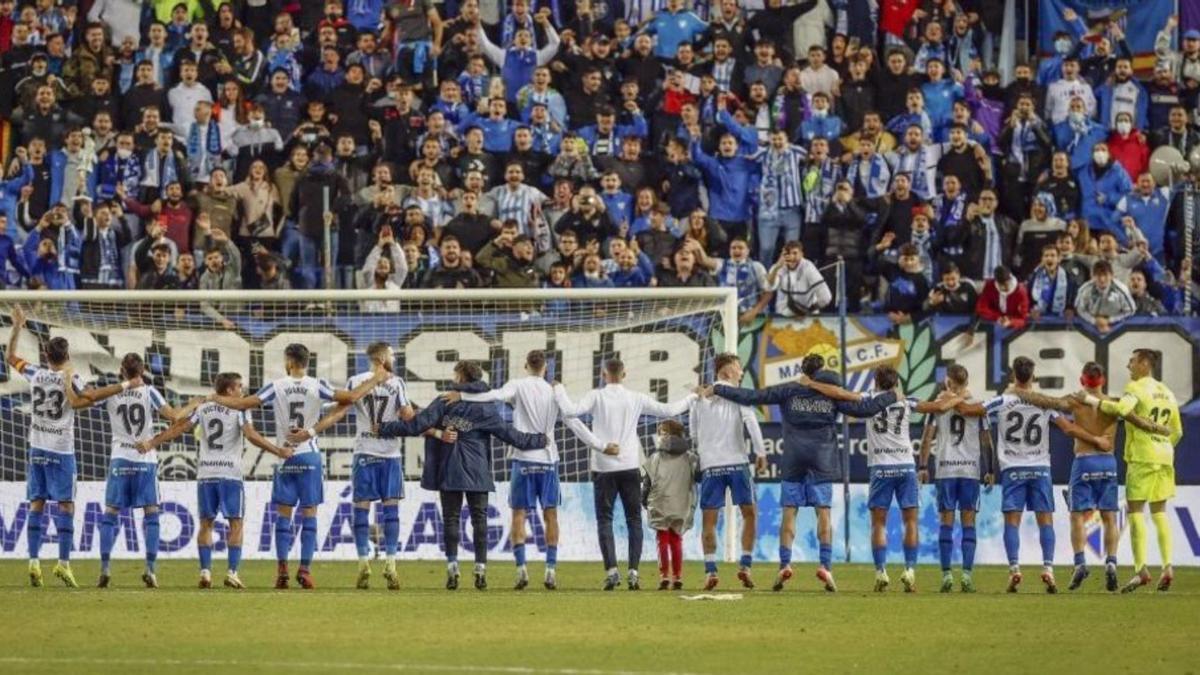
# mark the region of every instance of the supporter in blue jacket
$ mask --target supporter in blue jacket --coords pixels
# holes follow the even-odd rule
[[[708,25],[693,12],[685,9],[683,0],[668,0],[666,10],[658,12],[643,27],[639,32],[656,36],[654,51],[656,57],[666,62],[673,61],[680,44],[693,42],[708,30]]]
[[[1056,148],[1067,153],[1070,158],[1071,171],[1078,171],[1088,165],[1092,159],[1092,150],[1096,144],[1106,140],[1108,133],[1108,129],[1087,116],[1082,99],[1075,98],[1071,100],[1067,119],[1054,125],[1051,130],[1053,142]]]
[[[1129,58],[1120,58],[1116,60],[1113,75],[1106,83],[1095,90],[1098,112],[1098,119],[1101,125],[1111,128],[1115,126],[1117,112],[1124,110],[1132,113],[1134,127],[1146,131],[1148,126],[1149,112],[1149,95],[1144,85],[1134,77],[1132,62]],[[1118,110],[1114,110],[1114,100],[1128,100],[1131,96],[1134,100],[1133,109],[1129,111],[1127,106]]]
[[[1106,143],[1097,143],[1094,147],[1091,162],[1076,174],[1079,184],[1081,196],[1081,216],[1092,230],[1094,236],[1105,230],[1114,234],[1119,242],[1127,241],[1117,208],[1119,201],[1132,190],[1133,186],[1131,179],[1120,163],[1112,160]]]
[[[751,216],[751,205],[759,164],[752,159],[738,154],[738,141],[732,133],[726,133],[720,138],[717,157],[706,154],[698,142],[693,141],[691,148],[693,160],[704,176],[709,198],[709,215],[718,221],[729,236],[747,237],[748,233],[748,222]]]
[[[0,212],[6,215],[9,223],[17,223],[17,210],[18,200],[21,189],[32,182],[34,176],[32,167],[25,161],[20,161],[19,173],[5,181],[0,181]]]
[[[11,220],[5,211],[0,210],[0,291],[12,283],[9,276],[8,265],[11,264],[13,269],[19,274],[21,279],[27,279],[31,276],[28,267],[19,247],[12,237],[7,234],[8,224]]]

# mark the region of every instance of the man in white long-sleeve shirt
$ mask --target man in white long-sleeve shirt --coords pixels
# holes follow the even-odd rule
[[[543,433],[549,441],[544,449],[520,450],[510,447],[509,456],[512,460],[510,490],[510,506],[512,510],[511,538],[517,570],[516,590],[522,590],[530,583],[526,567],[525,528],[526,513],[541,504],[547,549],[544,585],[549,591],[556,588],[556,565],[559,534],[557,507],[561,502],[557,467],[559,455],[555,441],[555,433],[559,410],[554,390],[545,380],[546,356],[542,350],[528,352],[525,365],[528,376],[510,379],[501,387],[482,394],[460,394],[454,392],[445,396],[451,400],[461,399],[470,402],[489,402],[502,401],[513,405],[513,425],[516,430],[529,433]],[[563,421],[590,449],[601,445],[583,423],[574,417]]]
[[[706,576],[705,590],[713,590],[719,584],[716,560],[716,527],[720,510],[724,506],[727,493],[743,515],[741,538],[742,548],[738,576],[744,587],[753,588],[754,584],[750,575],[756,532],[756,495],[748,459],[746,436],[748,432],[757,470],[765,469],[766,456],[762,434],[753,408],[721,398],[698,399],[692,404],[689,416],[690,433],[698,451],[702,476],[700,488],[700,504],[703,516],[702,538]],[[739,387],[744,373],[737,355],[725,353],[717,356],[714,363],[718,384]]]
[[[635,591],[640,588],[638,573],[642,546],[641,489],[640,468],[644,454],[638,434],[638,423],[643,414],[667,419],[683,414],[697,397],[691,394],[671,404],[661,403],[645,394],[627,390],[621,383],[625,376],[623,363],[614,357],[605,362],[603,376],[606,386],[589,392],[576,404],[571,401],[562,385],[555,385],[555,399],[564,418],[590,414],[592,418],[592,432],[596,438],[590,460],[594,484],[594,499],[599,541],[606,572],[604,590],[611,591],[620,583],[612,524],[615,501],[619,496],[627,523],[629,559],[628,588]]]

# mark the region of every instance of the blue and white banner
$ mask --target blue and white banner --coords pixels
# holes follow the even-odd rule
[[[434,560],[442,558],[441,513],[437,495],[408,482],[401,506],[401,559]],[[161,482],[162,507],[160,557],[167,559],[195,559],[198,524],[194,482]],[[559,560],[599,561],[591,483],[563,484],[563,503],[559,510],[560,535]],[[327,500],[318,510],[318,559],[352,560],[356,556],[352,531],[352,508],[346,483],[327,482]],[[1200,487],[1182,487],[1167,509],[1174,539],[1173,563],[1177,565],[1200,566]],[[22,484],[0,482],[0,559],[21,559],[27,555],[26,530],[29,514]],[[247,482],[244,557],[256,559],[274,559],[269,483]],[[104,483],[81,482],[77,497],[75,557],[98,558],[99,523],[103,508]],[[760,563],[777,562],[781,510],[778,483],[757,485],[759,513],[755,557]],[[984,492],[977,522],[978,542],[977,563],[1005,564],[999,488]],[[508,484],[500,483],[488,509],[488,555],[491,560],[511,560],[511,512],[507,505]],[[855,563],[871,561],[866,485],[854,484],[850,493],[851,558]],[[938,520],[933,486],[924,486],[920,497],[920,561],[932,565],[938,560],[937,546]],[[140,512],[125,512],[121,516],[114,558],[140,558],[144,553]],[[798,518],[794,560],[809,562],[817,560],[816,522],[811,510],[803,510]],[[1071,561],[1068,514],[1063,489],[1055,489],[1056,560],[1063,565]],[[1039,565],[1041,558],[1038,531],[1030,513],[1022,529],[1022,563]],[[834,560],[844,560],[844,503],[840,490],[835,490],[831,516],[834,524]],[[541,517],[534,513],[530,520],[529,560],[542,561],[546,545]],[[902,560],[900,512],[893,510],[888,525],[889,557],[894,563]],[[1098,519],[1088,525],[1087,554],[1092,562],[1104,560]],[[686,558],[702,560],[698,513],[694,527],[684,536]],[[462,556],[469,559],[475,547],[463,510]],[[618,516],[614,523],[620,557],[626,559],[624,519]],[[647,571],[654,560],[654,532],[646,528],[644,546]],[[214,548],[220,555],[226,548],[227,525],[218,520]],[[52,556],[58,536],[50,519],[42,553]],[[1130,560],[1128,537],[1122,537],[1120,556],[1123,563]],[[1159,561],[1155,546],[1149,547],[1150,563]]]
[[[1111,13],[1119,17],[1117,21],[1125,34],[1125,38],[1132,52],[1136,55],[1153,54],[1156,34],[1164,28],[1167,17],[1175,13],[1175,4],[1173,0],[1039,0],[1038,51],[1043,54],[1052,53],[1055,32],[1064,31],[1074,36],[1076,32],[1063,17],[1064,11],[1070,7],[1087,24],[1090,17],[1106,16]]]

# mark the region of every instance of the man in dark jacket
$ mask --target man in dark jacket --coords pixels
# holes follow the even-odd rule
[[[897,401],[895,392],[885,392],[873,398],[857,400],[857,395],[849,394],[842,401],[830,398],[801,383],[788,382],[760,390],[737,388],[718,384],[713,389],[714,394],[740,405],[778,405],[783,421],[783,456],[780,462],[781,490],[783,513],[780,529],[780,570],[774,588],[780,591],[793,574],[790,564],[792,542],[795,535],[795,520],[798,508],[811,505],[816,511],[820,546],[820,568],[817,575],[831,592],[836,589],[831,572],[832,528],[830,518],[833,482],[842,480],[841,455],[836,434],[837,414],[863,418],[875,416]],[[816,382],[837,386],[841,381],[833,371],[823,369],[826,361],[822,355],[811,353],[802,360],[801,369],[805,376]]]
[[[460,538],[460,521],[464,498],[469,508],[473,534],[475,564],[474,583],[478,590],[486,589],[486,567],[488,544],[487,506],[489,492],[493,491],[491,438],[521,450],[534,450],[546,447],[546,435],[518,432],[500,417],[494,404],[459,401],[452,404],[438,398],[417,418],[424,422],[438,417],[436,425],[453,434],[454,440],[448,442],[427,437],[421,485],[423,489],[439,491],[442,510],[445,553],[448,562],[446,589],[456,590],[459,582],[457,551]],[[490,388],[482,379],[482,370],[475,361],[461,361],[454,367],[455,379],[454,390],[466,393],[484,393]],[[379,426],[378,434],[384,438],[407,435],[412,426],[398,421]]]
[[[297,229],[296,245],[284,247],[284,255],[300,261],[297,272],[307,288],[317,288],[320,277],[324,255],[324,231],[327,224],[330,229],[330,260],[338,260],[339,238],[334,214],[339,211],[342,203],[351,197],[349,184],[345,177],[335,169],[332,150],[324,144],[315,149],[313,161],[297,182],[291,197],[290,213],[295,214]]]

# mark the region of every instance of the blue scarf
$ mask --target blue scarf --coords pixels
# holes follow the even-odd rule
[[[744,312],[750,309],[757,301],[761,281],[754,272],[753,264],[749,261],[738,262],[731,259],[725,259],[718,281],[722,287],[737,288],[739,312]]]
[[[160,198],[165,198],[167,186],[179,180],[175,154],[174,150],[168,151],[166,161],[161,168],[160,176],[159,155],[158,149],[152,149],[146,157],[141,185],[156,188]]]
[[[890,182],[891,172],[885,160],[880,155],[873,155],[869,161],[869,166],[866,176],[861,176],[863,159],[854,159],[848,169],[847,178],[856,192],[864,195],[868,198],[879,198],[887,194],[887,188]]]
[[[1044,314],[1054,316],[1061,316],[1067,308],[1067,298],[1069,287],[1069,281],[1065,270],[1060,264],[1053,280],[1043,266],[1039,266],[1035,271],[1031,285],[1031,293],[1035,307]]]
[[[196,179],[206,178],[213,168],[218,165],[220,156],[222,150],[219,125],[213,119],[207,123],[202,146],[200,123],[192,123],[187,142],[187,150],[190,166]]]

